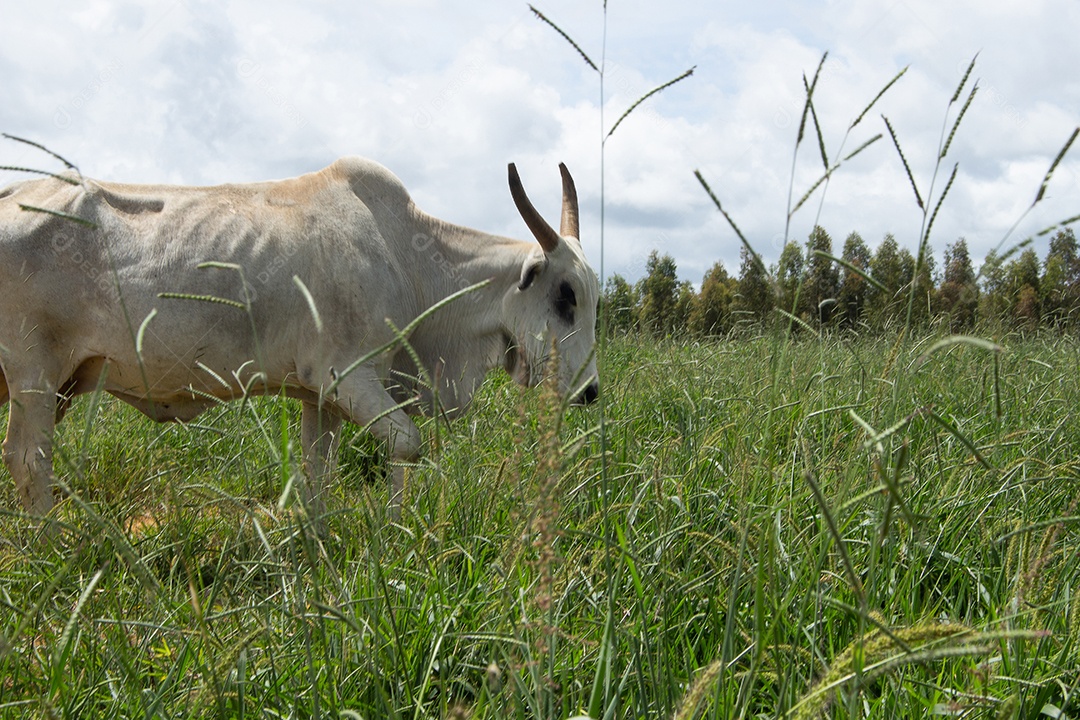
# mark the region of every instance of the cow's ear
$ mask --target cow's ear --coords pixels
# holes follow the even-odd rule
[[[545,258],[531,258],[523,264],[518,287],[519,292],[527,289],[531,286],[538,275],[543,271],[547,264]]]

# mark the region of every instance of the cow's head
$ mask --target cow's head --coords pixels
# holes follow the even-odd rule
[[[506,367],[518,383],[534,386],[544,377],[553,344],[557,347],[559,387],[564,396],[571,392],[578,393],[574,399],[576,403],[587,404],[598,398],[599,388],[594,350],[597,306],[600,288],[597,276],[586,262],[579,238],[577,196],[573,180],[565,166],[560,164],[563,187],[561,226],[558,233],[540,216],[526,195],[514,164],[508,167],[510,189],[518,210],[539,243],[522,264],[519,282],[504,295],[504,314],[513,340]]]

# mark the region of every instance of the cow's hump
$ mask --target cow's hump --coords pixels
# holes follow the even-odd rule
[[[348,183],[353,192],[371,208],[373,202],[388,203],[396,207],[404,207],[412,201],[401,180],[383,165],[372,160],[356,156],[348,156],[339,159],[327,168],[330,173]]]

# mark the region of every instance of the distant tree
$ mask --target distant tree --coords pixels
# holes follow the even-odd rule
[[[1024,284],[1017,293],[1013,308],[1013,315],[1023,328],[1034,329],[1039,325],[1041,307],[1037,289],[1029,284]]]
[[[1076,324],[1080,319],[1080,255],[1076,238],[1071,227],[1058,231],[1051,240],[1040,282],[1040,301],[1044,320],[1057,327]]]
[[[963,237],[954,244],[947,246],[944,255],[944,272],[942,282],[936,294],[935,310],[948,317],[951,332],[959,332],[968,330],[974,326],[979,302],[979,292],[966,241]]]
[[[728,274],[722,263],[718,261],[704,276],[700,292],[696,296],[690,313],[689,324],[691,333],[698,337],[726,335],[731,329],[731,316],[732,306],[737,289],[737,284]]]
[[[673,258],[667,254],[661,256],[654,250],[649,255],[646,266],[646,276],[639,282],[638,291],[641,299],[639,321],[641,328],[655,337],[664,337],[672,334],[676,321],[676,306],[678,295],[677,267]]]
[[[1043,312],[1044,321],[1052,327],[1063,327],[1071,316],[1073,307],[1068,291],[1068,284],[1066,278],[1067,271],[1063,258],[1048,254],[1044,263],[1043,275],[1040,279],[1040,302]]]
[[[617,273],[607,278],[601,302],[607,313],[607,329],[610,334],[628,333],[634,331],[637,327],[637,322],[639,299],[635,288],[624,278]]]
[[[803,278],[804,259],[801,246],[796,241],[788,241],[782,251],[774,273],[778,287],[777,305],[780,309],[798,316],[802,314],[804,298],[800,298],[800,289]]]
[[[671,322],[671,334],[678,335],[684,335],[690,332],[690,317],[697,296],[690,281],[682,281],[678,283]]]
[[[1022,251],[1019,256],[1010,261],[1006,266],[1006,280],[1010,289],[1015,295],[1026,285],[1038,291],[1040,284],[1040,265],[1036,251],[1029,247]]]
[[[869,317],[875,327],[884,327],[897,322],[906,323],[908,319],[907,311],[910,303],[912,325],[921,325],[929,318],[933,296],[933,259],[928,251],[921,259],[921,265],[907,248],[900,248],[892,233],[886,235],[871,261],[872,276],[882,284],[885,289],[874,288],[868,293]]]
[[[839,272],[835,263],[828,256],[832,255],[832,239],[821,226],[815,226],[806,244],[805,275],[803,283],[804,305],[810,317],[815,319],[821,325],[826,325],[834,314],[839,292]]]
[[[853,328],[862,318],[869,285],[863,277],[847,268],[840,270],[840,282],[838,292],[838,305],[837,310],[841,315],[841,322],[844,327]],[[849,264],[867,273],[870,271],[871,255],[868,247],[857,232],[852,232],[845,241],[842,257]]]
[[[1008,318],[1012,304],[1007,285],[1004,265],[998,253],[993,249],[988,252],[980,268],[981,288],[978,310],[979,321],[988,321],[996,324],[1004,321]]]
[[[943,282],[963,286],[975,284],[975,274],[971,261],[969,252],[965,238],[961,237],[953,244],[946,247],[944,258]]]
[[[884,288],[871,287],[868,291],[869,317],[876,328],[884,327],[898,317],[901,300],[899,294],[906,282],[906,273],[910,273],[910,269],[905,268],[906,262],[901,256],[900,249],[897,242],[892,234],[887,234],[872,257],[870,265],[872,275]],[[911,266],[915,265],[912,259]]]
[[[900,250],[900,257],[904,281],[899,297],[902,312],[901,319],[908,322],[907,310],[910,302],[911,312],[910,321],[913,326],[918,327],[926,324],[931,317],[935,291],[933,278],[934,270],[934,260],[928,246],[922,258],[917,258],[906,248]]]
[[[775,294],[765,269],[755,256],[744,246],[741,250],[740,257],[741,261],[739,275],[736,285],[736,294],[732,301],[733,323],[737,324],[750,320],[760,324],[766,323],[773,310],[775,302]]]
[[[1080,279],[1080,251],[1077,239],[1072,228],[1068,227],[1058,231],[1050,241],[1048,255],[1061,257],[1073,274],[1069,277]]]
[[[1040,265],[1036,251],[1032,248],[1027,248],[1019,256],[1008,263],[1005,268],[1005,280],[1009,294],[1012,316],[1023,325],[1032,328],[1038,324],[1041,312],[1039,291],[1040,285]]]

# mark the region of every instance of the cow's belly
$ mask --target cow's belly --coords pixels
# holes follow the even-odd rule
[[[61,395],[68,398],[100,389],[113,395],[158,421],[180,420],[187,421],[214,405],[248,395],[276,394],[283,391],[290,396],[304,398],[313,394],[298,385],[296,376],[287,368],[277,367],[266,372],[260,371],[254,361],[237,361],[234,366],[210,354],[197,361],[177,355],[163,356],[145,353],[141,363],[128,359],[98,355],[87,358],[76,368],[71,377],[61,390]]]
[[[218,337],[218,341],[197,348],[179,349],[160,343],[144,342],[142,354],[117,352],[89,354],[73,371],[68,381],[61,389],[61,395],[68,398],[100,389],[113,395],[158,421],[188,421],[210,407],[246,396],[283,394],[294,399],[315,403],[320,401],[318,387],[326,387],[332,380],[331,376],[321,377],[316,370],[317,362],[303,362],[297,367],[298,358],[282,347],[269,344],[256,351],[233,345]]]

